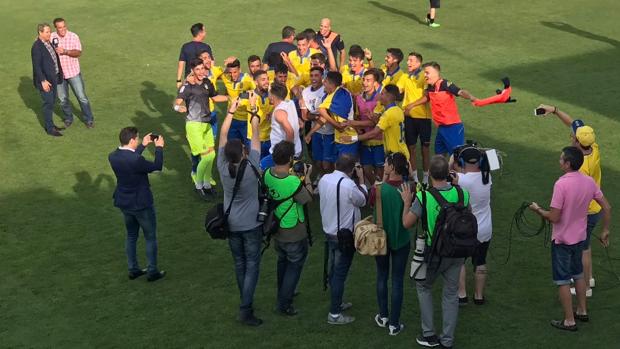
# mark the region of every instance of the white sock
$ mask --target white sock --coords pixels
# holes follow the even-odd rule
[[[198,190],[203,188],[203,183],[199,181],[196,181],[195,184],[196,189],[198,189]]]
[[[428,184],[429,174],[429,172],[424,172],[423,182],[424,184]]]
[[[416,169],[415,169],[413,170],[412,171],[411,180],[417,183],[419,182],[418,174]]]
[[[205,182],[202,186],[203,189],[211,189],[212,187],[210,183],[209,182]]]

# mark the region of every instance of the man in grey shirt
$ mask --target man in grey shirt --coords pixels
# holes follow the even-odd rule
[[[217,165],[224,192],[224,209],[232,202],[228,223],[230,234],[228,239],[235,266],[236,277],[241,299],[239,319],[243,324],[250,326],[258,326],[262,324],[262,320],[254,316],[253,309],[253,297],[258,279],[261,254],[262,232],[262,224],[257,220],[259,208],[258,196],[260,175],[257,170],[260,156],[259,121],[259,116],[253,113],[251,121],[252,131],[251,148],[247,156],[243,144],[239,139],[228,140],[228,134],[232,121],[232,117],[238,106],[240,100],[236,99],[232,104],[222,124],[219,145]],[[235,182],[242,175],[238,191],[233,197]],[[256,103],[256,96],[252,95],[249,103]]]

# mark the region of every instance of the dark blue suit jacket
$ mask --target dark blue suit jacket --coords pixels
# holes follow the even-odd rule
[[[141,155],[145,148],[143,145],[139,145],[135,152],[123,149],[117,149],[109,154],[109,161],[117,179],[117,185],[113,195],[114,201],[114,205],[122,209],[133,210],[138,210],[153,206],[153,198],[148,177],[148,173],[155,171],[161,171],[163,166],[163,147],[155,147],[155,161],[151,162],[147,160]]]
[[[57,58],[58,63],[59,73],[56,75],[54,62],[52,57],[42,41],[38,38],[33,44],[31,51],[33,74],[33,81],[34,85],[37,89],[42,90],[41,82],[46,80],[51,83],[53,88],[63,80],[63,73],[58,54],[54,52]]]

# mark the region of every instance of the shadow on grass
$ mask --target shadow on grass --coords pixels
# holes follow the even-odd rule
[[[415,14],[411,12],[404,11],[400,9],[389,6],[386,5],[376,1],[368,1],[368,3],[380,9],[393,14],[402,16],[409,19],[413,20],[419,23],[420,24],[427,24]]]
[[[42,110],[42,102],[39,91],[33,86],[32,78],[25,76],[21,76],[17,90],[25,106],[33,111],[39,123],[44,130],[45,128],[45,122]],[[80,107],[76,109],[75,105],[71,102],[72,109],[75,117],[83,121],[83,116]],[[54,114],[64,120],[64,116],[61,111],[59,102],[57,99],[55,102]],[[81,111],[78,113],[75,111]]]
[[[506,67],[485,72],[481,75],[490,80],[495,80],[500,76],[510,76],[513,80],[516,87],[549,99],[553,98],[569,104],[573,104],[600,114],[608,118],[617,120],[617,104],[608,97],[620,93],[620,74],[615,73],[618,69],[617,62],[620,55],[620,41],[579,29],[569,24],[558,22],[541,22],[544,27],[562,31],[588,39],[610,44],[613,48],[569,56],[561,56],[562,52],[558,52],[558,58],[551,59],[546,61]],[[596,91],[605,91],[600,94]]]

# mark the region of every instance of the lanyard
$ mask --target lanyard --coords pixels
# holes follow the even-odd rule
[[[392,77],[397,73],[400,71],[400,66],[398,66],[396,70],[392,73],[387,72],[387,75],[390,77]],[[387,71],[387,69],[385,70]]]
[[[238,81],[233,81],[233,89],[237,89],[237,84],[242,84],[243,80],[244,76],[245,78],[245,73],[241,73],[240,77],[239,77]]]

